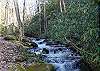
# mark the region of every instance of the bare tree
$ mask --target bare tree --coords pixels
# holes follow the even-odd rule
[[[23,7],[23,19],[22,30],[23,34],[22,34],[24,38],[24,32],[25,20],[25,4],[26,0],[24,0]]]
[[[60,10],[62,13],[64,9],[64,12],[66,12],[66,8],[65,1],[63,0],[59,0],[60,6]]]
[[[41,38],[42,29],[41,26],[42,28],[41,21],[41,0],[36,0],[37,10],[38,11],[34,14],[38,13],[39,15],[39,19],[38,17],[39,23],[39,34]]]
[[[5,37],[7,34],[7,30],[8,18],[8,4],[9,6],[8,0],[6,1],[5,12]]]
[[[20,16],[19,10],[18,1],[16,0],[12,0],[14,1],[14,5],[16,14],[17,22],[18,20],[19,31],[20,35],[19,33],[19,41],[22,41],[23,37],[23,30],[22,25],[23,27],[22,22]]]
[[[43,1],[44,11],[44,32],[46,35],[46,12],[45,1]]]
[[[62,0],[62,3],[64,8],[64,12],[66,12],[66,7],[65,2],[66,1]]]
[[[41,21],[41,2],[42,1],[38,0],[38,4],[39,10],[39,19],[40,31],[40,37],[42,33],[42,29],[41,26],[42,28]]]
[[[59,0],[60,6],[60,11],[62,12],[63,11],[62,8],[62,0]]]

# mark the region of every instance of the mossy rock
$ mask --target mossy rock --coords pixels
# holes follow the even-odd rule
[[[32,43],[26,42],[21,43],[25,46],[30,47],[32,47],[31,44]]]
[[[37,48],[39,46],[37,44],[33,42],[34,43],[27,42],[21,43],[24,44],[22,45],[33,48]]]
[[[8,35],[3,38],[6,40],[16,40],[16,37],[11,35]]]
[[[55,71],[53,65],[49,64],[34,64],[30,66],[25,70],[28,71]]]

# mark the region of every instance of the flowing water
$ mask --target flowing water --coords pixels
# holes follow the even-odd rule
[[[30,49],[30,52],[33,52],[37,54],[42,54],[42,60],[49,64],[55,65],[54,66],[56,71],[80,71],[80,67],[79,69],[80,65],[79,67],[80,62],[79,64],[80,58],[80,57],[77,53],[73,53],[73,51],[71,49],[67,48],[60,44],[56,45],[58,44],[55,45],[51,42],[44,42],[45,39],[36,40],[35,38],[31,41],[34,42],[38,45],[38,48],[34,49]]]

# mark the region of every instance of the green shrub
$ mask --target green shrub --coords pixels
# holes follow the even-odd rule
[[[48,26],[47,31],[48,31],[46,36],[47,36],[51,39],[58,40],[64,42],[66,42],[66,39],[68,39],[72,41],[80,47],[83,48],[88,51],[91,52],[95,53],[96,51],[97,43],[95,43],[98,37],[98,26],[97,19],[98,15],[97,10],[97,3],[96,5],[95,1],[91,0],[69,0],[65,1],[66,3],[66,13],[61,13],[58,6],[60,5],[58,4],[57,0],[53,1],[54,0],[50,0],[48,4],[46,6],[46,16],[48,20],[47,19],[48,23]],[[29,26],[27,26],[28,28],[33,27],[30,29],[25,29],[28,30],[32,30],[34,31],[28,33],[32,34],[35,30],[35,32],[39,32],[39,28],[40,28],[39,26],[37,27],[32,25],[32,24],[37,25],[38,25],[40,24],[38,19],[40,14],[36,14],[33,18],[32,21]],[[41,20],[42,22],[40,23],[43,23],[43,18]],[[43,31],[42,33],[44,35],[45,35]],[[40,16],[43,17],[43,16],[44,15]],[[43,15],[43,10],[42,13]]]

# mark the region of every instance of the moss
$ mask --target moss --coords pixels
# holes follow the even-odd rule
[[[20,65],[17,65],[18,70],[21,71],[26,71],[24,67]]]
[[[8,65],[10,66],[8,70],[9,71],[26,71],[24,67],[22,65],[18,64],[10,64],[12,65]]]
[[[30,66],[25,70],[30,71],[48,71],[46,70],[50,71],[54,71],[54,69],[53,65],[50,64],[34,64]],[[48,67],[46,66],[48,65]]]

